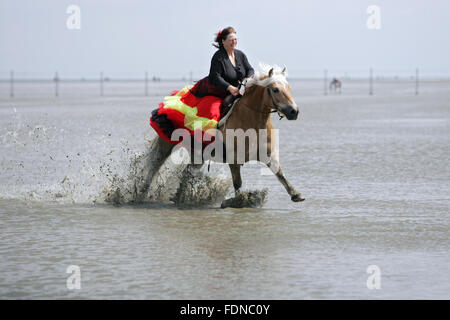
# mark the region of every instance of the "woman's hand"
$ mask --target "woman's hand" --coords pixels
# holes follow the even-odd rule
[[[229,86],[228,86],[227,90],[234,96],[240,95],[239,94],[239,89],[231,85]]]

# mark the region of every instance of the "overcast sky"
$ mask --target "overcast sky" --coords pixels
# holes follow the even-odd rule
[[[246,53],[252,65],[257,66],[259,61],[286,66],[291,76],[320,75],[323,69],[353,73],[372,67],[376,70],[398,73],[412,72],[417,66],[426,73],[450,75],[450,0],[302,0],[259,0],[255,1],[231,0],[226,1],[198,0],[185,1],[171,0],[160,1],[138,0],[0,0],[0,78],[8,77],[10,69],[18,74],[45,75],[58,70],[62,76],[89,76],[97,74],[101,71],[114,76],[128,76],[141,75],[146,69],[151,76],[156,75],[172,77],[187,75],[192,71],[195,79],[207,75],[211,57],[216,49],[211,46],[214,35],[221,27],[232,26],[237,30],[238,48]],[[66,23],[70,15],[66,11],[70,4],[79,5],[80,11],[81,30],[68,30]],[[369,15],[366,11],[369,5],[377,5],[380,9],[381,30],[373,30],[366,27]]]

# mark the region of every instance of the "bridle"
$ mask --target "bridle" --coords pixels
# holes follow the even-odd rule
[[[280,118],[278,119],[281,120],[284,116],[280,114],[281,110],[280,112],[279,106],[276,103],[271,92],[270,87],[266,87],[268,93],[270,97],[272,102],[272,107],[266,104],[262,106],[269,106],[271,110],[272,111],[267,112],[261,111],[257,109],[255,109],[251,107],[243,101],[241,101],[242,104],[252,111],[255,112],[268,115],[268,114],[277,112]],[[240,82],[239,85],[239,90],[243,84],[244,86],[246,85],[242,82]]]

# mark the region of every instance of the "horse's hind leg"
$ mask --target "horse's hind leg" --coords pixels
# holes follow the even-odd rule
[[[235,194],[239,193],[240,189],[242,185],[242,181],[240,172],[241,166],[240,164],[229,164],[230,169],[232,177],[234,189],[235,189]]]
[[[190,151],[190,162],[185,169],[186,172],[186,170],[193,174],[196,172],[198,173],[204,164],[203,153],[201,148],[195,148],[195,145]]]
[[[272,161],[269,163],[267,165],[274,174],[275,174],[278,179],[282,184],[291,197],[291,201],[297,202],[305,200],[301,193],[297,192],[293,186],[291,184],[286,178],[283,173],[278,161],[277,160],[272,158]]]
[[[148,156],[145,160],[146,162],[144,165],[142,175],[143,179],[137,187],[136,189],[137,195],[136,197],[138,201],[145,197],[151,183],[153,177],[158,171],[167,158],[171,153],[173,146],[160,137],[159,136],[153,140],[148,152]]]

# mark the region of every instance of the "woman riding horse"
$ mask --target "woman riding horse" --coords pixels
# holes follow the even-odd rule
[[[190,91],[195,97],[215,96],[224,99],[220,111],[221,119],[229,110],[236,98],[240,97],[239,86],[246,78],[250,78],[254,74],[254,70],[250,64],[245,54],[241,51],[236,49],[237,41],[236,33],[235,29],[231,27],[227,27],[217,33],[213,47],[219,48],[212,57],[209,75],[198,82]]]
[[[237,41],[235,28],[228,27],[218,32],[216,36],[214,46],[218,49],[212,57],[209,76],[200,80],[192,87],[186,87],[179,91],[174,91],[170,97],[166,97],[165,102],[160,104],[160,108],[153,111],[150,123],[160,136],[173,145],[178,143],[171,141],[171,135],[176,128],[184,128],[190,131],[192,136],[195,131],[194,123],[202,123],[202,139],[208,129],[216,129],[219,120],[228,112],[236,98],[240,97],[239,86],[244,80],[253,76],[254,70],[243,52],[236,49]],[[205,138],[201,142],[206,145]]]
[[[182,141],[177,139],[178,129],[187,132],[189,149],[194,142],[194,150],[202,152],[202,161],[204,155],[208,156],[208,151],[214,151],[209,154],[220,162],[220,158],[229,164],[236,194],[240,192],[242,183],[240,169],[245,162],[256,160],[266,164],[282,184],[294,202],[303,201],[304,197],[293,187],[284,175],[279,163],[279,155],[270,114],[275,111],[292,121],[298,118],[299,109],[290,93],[290,87],[286,79],[286,70],[267,66],[260,72],[255,75],[244,53],[235,49],[237,41],[234,29],[230,27],[219,32],[216,38],[219,49],[212,57],[210,75],[196,83],[193,87],[189,86],[179,91],[175,91],[160,104],[159,108],[153,111],[150,123],[159,136],[152,151],[158,158],[154,166],[147,173],[145,179],[147,188],[154,174],[170,154],[174,145],[179,144],[185,146],[185,135]],[[221,128],[217,127],[223,100],[229,92],[233,98],[239,96],[238,83],[248,77],[252,77],[247,82],[245,95],[235,104],[233,111]],[[244,152],[239,152],[238,143],[240,132],[244,133]],[[255,132],[256,142],[252,149],[250,139],[245,139],[245,134]],[[224,146],[224,157],[216,157],[222,145]],[[195,148],[195,142],[201,142],[201,148]]]
[[[232,104],[235,98],[239,96],[239,83],[241,82],[246,78],[253,76],[254,70],[250,64],[245,54],[241,51],[236,49],[237,41],[236,32],[232,27],[228,27],[219,32],[215,40],[216,44],[212,45],[219,49],[212,57],[209,77],[209,81],[217,87],[229,93],[229,94],[225,99],[222,106],[221,115],[225,115]]]
[[[286,69],[267,67],[247,81],[245,94],[235,105],[231,114],[224,125],[216,131],[217,127],[206,129],[213,132],[215,143],[207,146],[202,151],[203,160],[211,159],[215,161],[228,163],[230,168],[236,195],[240,192],[242,184],[240,169],[244,163],[255,160],[263,163],[268,166],[284,187],[294,202],[302,201],[305,199],[299,191],[298,193],[284,175],[280,165],[276,134],[269,115],[275,111],[289,120],[297,120],[299,109],[290,93],[290,87],[286,79]],[[146,186],[150,185],[153,176],[170,155],[174,145],[185,141],[186,135],[179,135],[175,130],[172,139],[167,144],[167,138],[161,133],[150,151],[156,157],[144,180]],[[158,113],[154,111],[151,121],[152,125],[158,133],[157,125],[153,123],[154,115]],[[243,142],[245,146],[243,150],[239,148]],[[250,134],[249,139],[244,136],[248,133]],[[142,193],[146,192],[147,188],[143,188]],[[163,106],[156,110],[164,109],[164,103]],[[256,134],[251,137],[252,133]]]

